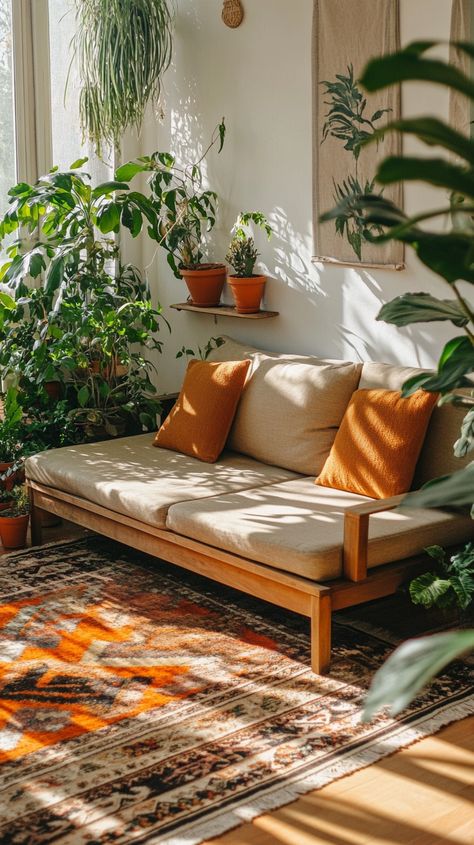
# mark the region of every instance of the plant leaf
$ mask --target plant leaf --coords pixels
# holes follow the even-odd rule
[[[370,721],[375,713],[388,704],[390,713],[393,717],[402,711],[434,676],[453,660],[474,648],[474,630],[464,630],[437,634],[407,641],[397,648],[375,675],[365,703],[363,718],[365,722]]]
[[[403,294],[382,307],[376,319],[399,326],[405,326],[415,323],[448,320],[458,327],[463,327],[469,323],[469,318],[456,300],[441,300],[427,293],[420,292]]]
[[[474,502],[474,463],[470,463],[467,467],[452,474],[429,482],[418,491],[407,494],[399,507],[404,508],[437,508],[450,507],[455,508],[470,505]]]

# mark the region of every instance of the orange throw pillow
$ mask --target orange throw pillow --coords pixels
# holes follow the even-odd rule
[[[183,385],[178,400],[156,435],[153,445],[187,454],[208,463],[215,462],[224,448],[234,417],[250,364],[249,359],[244,361],[215,363],[200,361],[191,361],[188,366]]]
[[[409,397],[403,399],[400,392],[378,389],[359,389],[353,393],[330,453],[315,484],[355,493],[373,498],[388,498],[409,491],[432,411],[439,395],[419,390]]]

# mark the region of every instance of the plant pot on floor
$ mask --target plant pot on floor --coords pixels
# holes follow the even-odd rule
[[[231,274],[228,278],[228,280],[236,307],[237,313],[247,314],[259,312],[266,281],[266,276],[260,275],[256,275],[249,277],[239,277]]]
[[[29,519],[29,514],[8,517],[0,515],[0,534],[3,545],[5,549],[18,549],[22,548],[26,545],[26,541]]]
[[[180,272],[187,285],[193,305],[200,307],[214,307],[219,305],[226,278],[226,267],[222,264],[202,264],[196,269],[181,269]]]

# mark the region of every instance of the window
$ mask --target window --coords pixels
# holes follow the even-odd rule
[[[7,206],[7,193],[9,189],[16,181],[15,123],[14,110],[13,69],[13,41],[11,0],[0,0],[0,153],[0,214],[3,214]]]
[[[104,160],[99,159],[95,153],[91,144],[81,138],[79,111],[79,80],[77,66],[71,60],[73,53],[72,44],[75,26],[75,0],[48,0],[50,57],[51,94],[52,162],[62,169],[67,169],[75,160],[86,156],[89,158],[88,169],[94,183],[109,179],[112,167],[112,156],[104,155]]]

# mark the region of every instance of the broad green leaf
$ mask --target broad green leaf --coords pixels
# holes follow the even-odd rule
[[[439,604],[440,598],[450,591],[451,587],[451,580],[440,578],[436,572],[426,572],[411,581],[409,588],[410,597],[414,604],[419,604],[428,609]]]
[[[399,326],[406,326],[414,323],[449,320],[458,327],[463,327],[469,323],[469,318],[456,300],[441,300],[427,293],[420,292],[403,294],[382,307],[376,319]]]
[[[402,156],[393,156],[387,158],[382,162],[377,171],[377,181],[385,185],[403,181],[422,181],[437,187],[442,187],[451,192],[457,192],[474,198],[474,171],[458,166],[440,158],[436,159]]]
[[[418,42],[410,45],[402,51],[370,61],[363,73],[360,81],[367,91],[372,92],[378,91],[388,86],[406,81],[426,81],[447,86],[474,99],[474,83],[453,65],[449,65],[441,60],[421,58],[421,52],[433,46],[437,42],[426,42],[422,48]]]
[[[17,305],[15,299],[8,294],[4,292],[0,292],[0,307],[6,310],[13,311],[16,309]]]
[[[102,196],[107,196],[116,191],[124,190],[128,190],[128,184],[123,181],[108,181],[97,186],[92,192],[92,197],[96,199]]]
[[[377,712],[385,706],[389,707],[390,714],[394,716],[404,710],[429,681],[449,663],[474,648],[474,629],[437,634],[423,638],[409,640],[397,648],[375,675],[365,703],[363,721],[370,721]]]
[[[474,499],[474,463],[470,463],[467,467],[452,474],[429,482],[418,491],[409,494],[403,499],[400,508],[441,508],[445,507],[456,508],[473,505]]]
[[[454,453],[456,457],[465,457],[470,451],[474,449],[474,408],[471,408],[467,413],[462,423],[461,430],[461,437],[454,443]]]
[[[87,157],[80,158],[75,161],[70,165],[70,169],[73,170],[79,169],[85,164],[88,162],[89,158],[86,156]]]
[[[120,210],[118,205],[114,202],[108,202],[102,206],[97,213],[96,219],[98,227],[103,234],[109,233],[118,229],[120,222]]]
[[[420,140],[429,146],[439,146],[456,155],[474,165],[474,143],[466,136],[458,132],[442,121],[432,117],[421,117],[417,118],[405,119],[393,121],[379,130],[366,141],[364,145],[381,141],[388,132],[396,132],[415,135]]]
[[[90,392],[87,386],[83,385],[78,391],[77,396],[78,402],[81,408],[85,407],[89,400],[90,396]]]
[[[121,166],[116,170],[115,175],[116,179],[120,182],[129,182],[133,177],[139,173],[144,172],[150,168],[146,165],[131,161]]]

